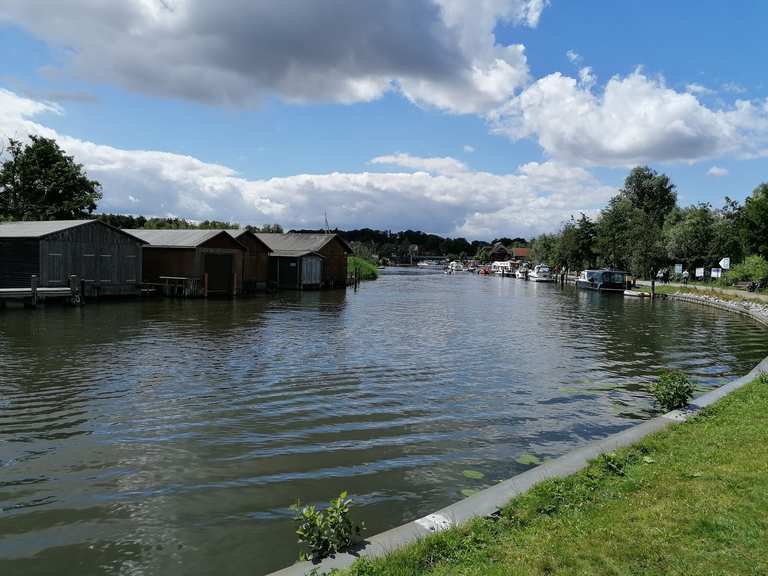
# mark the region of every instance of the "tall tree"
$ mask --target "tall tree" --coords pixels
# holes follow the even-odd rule
[[[608,206],[603,210],[597,223],[596,240],[596,249],[604,265],[626,270],[629,266],[631,241],[630,236],[630,230],[634,209],[630,201],[625,197],[618,195],[611,199]]]
[[[768,183],[762,183],[754,190],[752,194],[745,202],[743,209],[743,223],[746,243],[750,253],[761,255],[763,258],[768,259]]]
[[[673,210],[668,217],[664,232],[665,241],[668,257],[674,261],[681,262],[688,268],[702,265],[710,264],[713,258],[713,244],[715,217],[710,205],[706,203]]]
[[[28,144],[9,138],[7,149],[7,158],[0,168],[0,215],[15,220],[48,220],[85,218],[92,214],[102,196],[99,182],[88,178],[82,165],[75,162],[73,157],[66,155],[53,139],[30,135]]]
[[[631,202],[632,206],[641,210],[650,217],[651,221],[661,227],[670,211],[676,206],[677,196],[674,186],[667,175],[658,173],[645,165],[644,167],[635,167],[626,178],[620,194]]]

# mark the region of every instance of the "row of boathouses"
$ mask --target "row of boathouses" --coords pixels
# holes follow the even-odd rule
[[[149,229],[119,229],[98,220],[73,220],[69,221],[20,222],[0,223],[0,290],[28,288],[35,282],[41,288],[66,287],[75,277],[84,296],[137,295],[146,289],[188,296],[235,295],[278,288],[299,290],[342,287],[347,285],[347,257],[353,250],[338,234],[254,233],[247,230]]]

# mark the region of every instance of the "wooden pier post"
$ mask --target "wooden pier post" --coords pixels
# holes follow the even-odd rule
[[[204,297],[207,298],[208,296],[208,273],[204,273]]]
[[[31,305],[36,308],[37,302],[37,291],[39,284],[39,277],[36,275],[31,275]]]
[[[81,303],[80,284],[78,275],[70,275],[69,280],[69,285],[71,293],[71,303],[76,306],[79,306]]]

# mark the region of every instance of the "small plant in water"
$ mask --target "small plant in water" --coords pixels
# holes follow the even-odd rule
[[[364,529],[364,525],[353,525],[349,516],[351,503],[346,491],[341,493],[339,497],[331,501],[330,505],[323,510],[319,510],[313,505],[301,507],[300,502],[291,507],[296,513],[295,519],[299,525],[296,531],[299,544],[309,546],[309,553],[301,552],[300,559],[305,560],[320,560],[347,549],[352,545]]]
[[[650,386],[650,390],[663,410],[669,411],[679,409],[685,407],[693,396],[694,391],[694,387],[685,374],[679,371],[665,371],[660,375],[659,379]]]

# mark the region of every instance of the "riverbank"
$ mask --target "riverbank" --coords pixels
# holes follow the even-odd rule
[[[692,419],[649,437],[631,447],[599,458],[582,472],[565,478],[547,481],[511,501],[495,518],[477,520],[467,526],[444,531],[380,560],[360,560],[344,574],[351,576],[384,576],[469,574],[755,574],[768,572],[768,559],[763,544],[768,535],[768,520],[762,512],[768,508],[768,427],[764,426],[768,403],[768,379],[764,376],[705,409]]]
[[[726,300],[742,300],[768,303],[768,294],[762,293],[756,293],[730,288],[722,288],[709,285],[695,284],[691,283],[686,285],[677,283],[664,284],[656,283],[655,288],[656,292],[662,294],[673,294],[677,293],[694,294],[700,294],[720,298]],[[638,281],[638,286],[646,292],[650,292],[651,283],[648,281]]]

